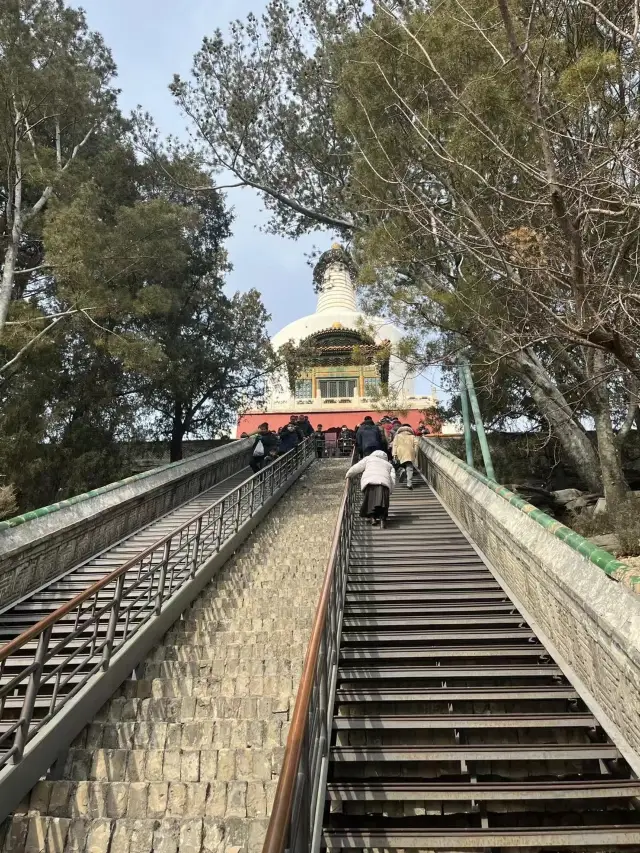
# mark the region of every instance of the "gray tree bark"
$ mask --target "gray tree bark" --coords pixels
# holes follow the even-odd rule
[[[551,377],[542,366],[532,359],[524,352],[518,352],[512,359],[515,368],[521,380],[529,392],[540,411],[546,419],[567,456],[571,461],[579,477],[590,490],[596,492],[602,491],[603,485],[598,457],[595,449],[584,429],[575,419],[571,408]]]

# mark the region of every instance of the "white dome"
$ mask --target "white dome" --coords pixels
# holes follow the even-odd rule
[[[337,328],[339,323],[342,328],[370,333],[377,344],[388,340],[392,343],[397,343],[402,337],[402,333],[384,319],[376,317],[370,317],[359,311],[346,311],[339,308],[309,315],[294,321],[283,328],[272,339],[272,344],[276,349],[291,341],[298,344],[309,336],[328,329]]]

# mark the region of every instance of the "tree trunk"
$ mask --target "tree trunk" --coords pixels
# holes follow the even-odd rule
[[[607,383],[609,375],[604,354],[598,351],[591,355],[592,361],[591,378],[594,386],[590,395],[592,412],[594,417],[604,492],[609,514],[626,504],[629,492],[622,468],[621,444],[617,439],[612,424],[609,391]]]
[[[548,422],[553,432],[576,471],[581,481],[592,491],[597,492],[601,491],[603,487],[597,455],[591,442],[581,426],[559,409],[555,402],[546,395],[545,391],[533,383],[529,384],[525,379],[525,384],[536,404]]]
[[[183,437],[185,433],[185,429],[183,421],[183,411],[181,403],[177,402],[174,405],[174,409],[170,442],[170,462],[180,461],[183,457]]]
[[[610,415],[606,409],[594,413],[603,487],[608,511],[614,510],[624,504],[629,494],[629,489],[625,479],[622,467],[621,457],[615,435],[612,427]]]
[[[23,185],[21,150],[16,136],[13,145],[14,167],[13,180],[14,178],[14,187],[8,186],[9,196],[7,202],[7,226],[11,225],[8,245],[5,252],[0,289],[0,338],[2,337],[9,310],[10,301],[12,297],[15,275],[15,271],[22,234],[23,218],[22,203]],[[16,110],[16,133],[22,117],[21,113]]]
[[[10,242],[5,252],[2,276],[2,280],[0,286],[0,337],[6,322],[12,295],[15,275],[15,269],[18,252],[18,247],[11,237]]]
[[[575,420],[568,404],[548,373],[538,365],[533,363],[525,353],[518,353],[516,358],[517,374],[531,395],[541,413],[545,417],[567,456],[571,461],[580,479],[591,491],[598,492],[603,488],[598,457],[592,444],[581,425]]]

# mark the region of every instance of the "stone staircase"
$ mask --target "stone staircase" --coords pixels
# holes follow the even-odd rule
[[[346,462],[334,460],[316,464],[297,482],[167,635],[162,643],[72,744],[59,781],[43,780],[32,791],[0,834],[1,853],[235,853],[257,853],[261,850],[284,751],[291,714],[341,495]]]

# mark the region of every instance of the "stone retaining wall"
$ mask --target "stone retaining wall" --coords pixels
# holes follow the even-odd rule
[[[640,772],[640,597],[611,579],[599,568],[549,533],[536,522],[488,488],[432,442],[423,442],[421,464],[432,487],[494,570],[499,580],[515,598],[534,628],[562,668],[587,701],[636,772]]]
[[[251,441],[239,441],[194,457],[133,482],[125,483],[121,486],[0,533],[0,608],[8,604],[125,537],[142,526],[158,518],[248,465]]]

